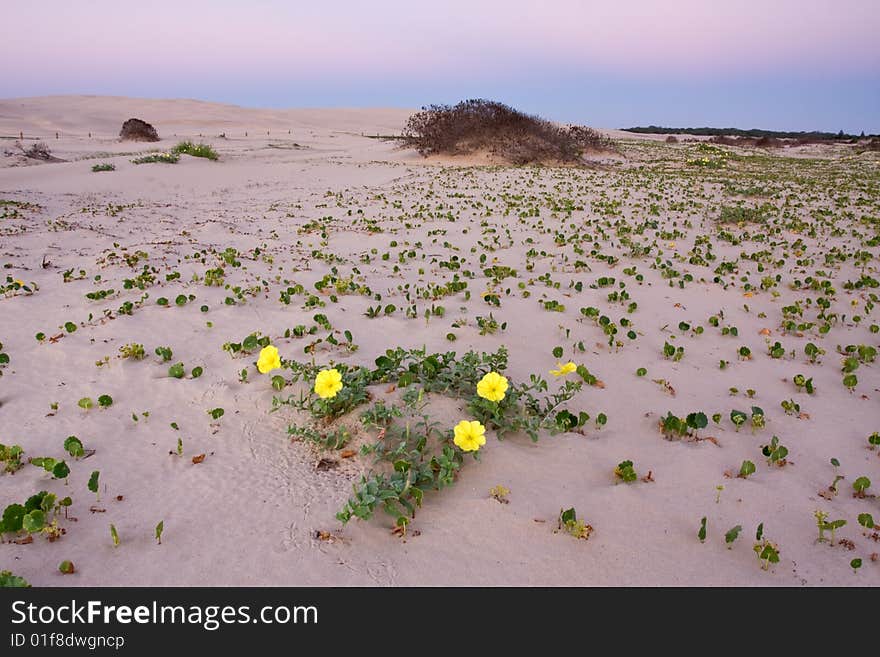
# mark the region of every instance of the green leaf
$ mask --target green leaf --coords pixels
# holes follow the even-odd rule
[[[14,533],[22,530],[22,520],[26,513],[25,507],[19,504],[11,504],[4,509],[2,517],[2,524],[0,524],[0,533],[9,532]]]
[[[45,491],[40,491],[40,492],[32,496],[27,499],[24,506],[26,513],[32,511],[36,509],[40,509],[42,505],[42,501],[48,493]]]
[[[862,493],[871,486],[871,482],[869,478],[864,476],[860,476],[853,483],[853,488],[857,493]]]
[[[33,533],[42,530],[45,525],[45,513],[40,509],[35,509],[23,517],[22,522],[22,528],[29,533]]]
[[[56,504],[57,496],[50,493],[43,497],[43,499],[41,502],[40,509],[46,513],[50,512],[55,505]]]
[[[576,511],[574,507],[572,507],[566,510],[562,511],[561,510],[560,519],[563,525],[568,525],[576,522],[577,520]]]
[[[555,423],[558,430],[565,432],[573,428],[577,425],[578,419],[574,414],[566,410],[563,410],[556,413],[555,418]]]
[[[858,515],[858,521],[860,525],[866,528],[870,529],[876,527],[872,515],[869,513],[862,513]]]
[[[701,543],[705,542],[707,535],[707,517],[702,517],[699,531],[698,532],[698,537]]]
[[[91,473],[87,486],[90,491],[96,494],[98,493],[98,489],[99,483],[100,472],[96,470]]]
[[[113,400],[111,396],[105,394],[98,397],[98,402],[99,406],[106,408],[111,406],[113,404]]]
[[[730,413],[730,418],[732,423],[738,427],[747,421],[748,417],[744,412],[737,410],[732,410]]]
[[[64,442],[64,448],[73,458],[78,458],[84,455],[84,448],[81,441],[75,436],[69,436]]]
[[[742,530],[741,525],[737,525],[729,530],[725,534],[725,541],[727,544],[731,544],[737,539],[739,534]]]
[[[62,479],[67,478],[70,473],[70,469],[64,461],[59,461],[61,462],[56,463],[52,470],[53,476],[58,479]]]
[[[57,462],[54,458],[47,457],[39,458],[39,457],[31,460],[31,462],[38,466],[42,466],[46,472],[52,472]]]
[[[11,571],[5,570],[0,572],[0,588],[29,588],[31,585],[23,578],[12,574]]]
[[[708,424],[708,419],[704,412],[695,412],[689,414],[686,419],[686,422],[688,426],[694,429],[704,429]]]
[[[93,407],[94,403],[92,399],[88,397],[83,397],[78,402],[78,406],[83,409],[87,410]]]
[[[185,376],[185,369],[183,363],[178,363],[171,366],[168,371],[169,376],[175,378],[180,379]]]
[[[203,373],[203,369],[201,366],[197,366],[192,369],[191,374],[192,378],[199,378]]]

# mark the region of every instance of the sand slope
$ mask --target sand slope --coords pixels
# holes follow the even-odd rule
[[[851,261],[823,265],[828,250],[860,247],[849,231],[822,227],[815,237],[783,230],[779,239],[801,243],[815,264],[795,272],[793,250],[749,241],[734,245],[714,238],[718,207],[732,202],[712,172],[697,175],[683,168],[685,146],[627,146],[627,159],[598,169],[465,168],[428,165],[388,143],[360,135],[397,132],[409,113],[401,110],[255,110],[198,102],[89,97],[0,100],[0,135],[42,137],[65,163],[21,165],[17,158],[0,158],[0,198],[34,205],[0,207],[0,273],[37,285],[37,293],[0,295],[0,341],[12,360],[0,378],[0,442],[24,446],[26,456],[64,457],[63,438],[76,434],[95,455],[74,463],[66,484],[31,465],[0,477],[0,508],[42,489],[74,497],[61,541],[0,545],[0,565],[38,585],[833,585],[880,584],[880,565],[869,559],[880,547],[855,521],[860,512],[880,513],[876,498],[854,499],[850,483],[865,474],[880,488],[880,460],[865,438],[880,427],[877,364],[862,364],[855,394],[842,387],[837,344],[876,344],[876,310],[859,325],[843,320],[826,336],[782,334],[780,307],[819,294],[792,290],[784,284],[826,268],[837,289],[836,311],[851,316],[870,290],[847,292],[841,286],[863,272]],[[425,347],[430,351],[509,348],[511,380],[550,374],[557,344],[604,384],[584,387],[571,406],[609,416],[605,428],[540,438],[489,439],[478,464],[469,460],[452,489],[428,495],[405,540],[391,535],[388,516],[340,527],[334,516],[371,460],[327,454],[289,438],[285,429],[303,418],[287,407],[271,414],[273,390],[248,357],[233,358],[222,347],[257,330],[271,337],[285,358],[307,361],[303,339],[283,338],[285,329],[312,322],[317,311],[353,334],[357,352],[320,348],[315,360],[370,364],[389,347]],[[877,216],[876,156],[822,161],[802,175],[829,179],[808,193],[784,178],[796,198],[785,210],[809,221],[814,208],[827,206],[843,227],[846,209]],[[366,319],[367,297],[347,294],[321,308],[304,308],[302,295],[283,305],[278,292],[296,282],[310,290],[332,267],[361,281],[401,310],[388,318]],[[739,275],[757,285],[763,277],[754,261],[741,261],[728,289],[712,282],[716,265],[765,248],[786,259],[779,299],[760,289],[746,298]],[[399,286],[447,282],[453,274],[438,264],[454,255],[475,275],[465,293],[418,304],[417,320],[405,318]],[[701,410],[725,418],[701,432],[717,442],[667,441],[656,430],[661,415]],[[221,153],[219,163],[184,156],[177,165],[133,165],[131,154],[169,148],[181,138],[202,136]],[[632,320],[639,339],[610,350],[602,330],[578,311],[589,306]],[[113,136],[130,115],[153,122],[164,139],[158,144],[119,143]],[[518,270],[499,287],[501,307],[485,304],[481,256]],[[558,511],[572,505],[596,530],[587,542],[554,532]],[[197,282],[228,247],[236,249],[241,267],[226,266],[227,281],[243,294]],[[854,546],[816,544],[815,509],[849,521],[837,534]],[[751,549],[759,522],[781,550],[781,561],[764,572]],[[756,404],[766,409],[767,429],[735,431],[727,414]],[[658,222],[635,240],[653,246],[649,256],[633,256],[615,225]],[[759,450],[775,433],[790,450],[788,466],[769,467]],[[638,309],[606,299],[616,287],[590,288],[603,275],[624,282]],[[687,262],[700,235],[711,235],[717,260],[706,266]],[[653,483],[616,484],[612,470],[627,458]],[[652,265],[657,257],[695,278],[681,290]],[[451,424],[466,415],[462,402],[439,399],[437,415]],[[828,501],[818,495],[834,478],[831,456],[841,461],[840,493]],[[148,358],[134,363],[117,357],[121,345],[143,343]],[[170,379],[168,364],[204,367],[201,378]],[[475,317],[491,313],[507,330],[481,336]],[[797,355],[770,359],[762,329]],[[815,379],[817,393],[797,393],[790,378],[799,371]],[[740,336],[724,336],[706,320],[721,311]],[[145,290],[123,288],[148,265],[156,280]],[[113,406],[82,411],[78,399],[111,394]],[[811,340],[827,350],[820,364],[808,365],[802,349]],[[687,349],[680,363],[662,357],[663,344],[670,341]],[[785,415],[779,401],[797,399],[809,417]],[[758,466],[749,480],[730,478],[745,458]],[[498,483],[510,488],[510,504],[499,504],[487,492]],[[758,165],[774,171],[797,164],[742,164],[744,186]],[[744,530],[732,550],[726,549],[723,533],[739,523]],[[100,470],[100,502],[85,487],[91,471]],[[174,358],[164,365],[152,351],[161,344],[173,348]],[[696,535],[702,516],[708,516],[710,538],[702,545]],[[79,572],[64,577],[56,569],[62,559],[72,559]],[[149,295],[130,317],[116,311],[125,301],[136,302]],[[422,317],[431,303],[444,305],[445,317]],[[111,287],[115,295],[92,302],[85,294]],[[681,321],[706,328],[701,336],[676,328]],[[96,162],[113,162],[116,172],[91,173]],[[736,351],[749,344],[755,358],[739,362]],[[152,536],[159,519],[166,527],[161,547]],[[566,305],[560,314],[542,309],[548,299]],[[108,524],[116,525],[123,543],[114,549]],[[197,297],[181,308],[173,305],[179,293]],[[226,414],[216,423],[205,412],[220,406]],[[770,179],[766,199],[783,205]],[[857,575],[848,564],[856,556],[865,562]],[[336,462],[328,469],[315,468],[322,456]],[[36,342],[36,332],[63,338]],[[570,198],[571,213],[553,204]],[[633,265],[644,281],[622,272]],[[185,457],[173,455],[180,437]],[[377,385],[374,395],[396,397]],[[370,439],[360,430],[355,448]]]

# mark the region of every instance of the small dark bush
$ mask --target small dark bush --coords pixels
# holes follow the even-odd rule
[[[709,138],[709,142],[722,145],[744,147],[775,148],[781,148],[787,144],[783,139],[772,136],[751,137],[745,136],[738,136],[719,135]]]
[[[677,137],[673,135],[669,135],[665,140],[666,143],[675,144],[673,143],[678,143],[679,141]]]
[[[138,118],[131,118],[124,122],[120,134],[120,138],[124,140],[154,142],[159,140],[159,136],[155,128],[150,124]]]
[[[34,159],[47,160],[53,160],[50,149],[44,142],[37,142],[26,149],[17,141],[16,144],[26,157]]]
[[[775,137],[768,136],[764,136],[757,139],[754,145],[761,148],[782,148],[785,144],[782,139]]]
[[[106,172],[115,170],[115,165],[111,163],[99,163],[101,164],[96,164],[92,166],[92,172]]]
[[[523,164],[544,162],[579,163],[585,151],[616,151],[613,142],[593,129],[581,126],[560,126],[538,117],[525,114],[501,103],[480,99],[461,101],[456,105],[432,105],[409,117],[400,139],[403,146],[416,149],[423,156],[442,154],[451,155],[465,155],[477,152],[487,152],[513,164]]]

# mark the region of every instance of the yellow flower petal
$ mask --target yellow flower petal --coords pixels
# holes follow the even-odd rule
[[[576,371],[577,369],[577,365],[570,361],[564,364],[557,362],[557,368],[559,369],[549,371],[555,377],[563,376]]]
[[[334,369],[321,370],[316,377],[314,387],[314,392],[323,399],[329,399],[335,397],[339,391],[343,388],[342,377],[338,370]]]
[[[478,421],[461,420],[454,428],[454,444],[463,451],[467,452],[479,450],[481,446],[485,444],[485,427]]]
[[[281,367],[280,357],[277,348],[271,345],[268,345],[261,350],[257,362],[257,367],[260,373],[265,374]]]
[[[499,402],[504,399],[506,391],[508,388],[508,380],[503,376],[493,371],[486,374],[477,385],[477,394],[481,397],[490,401]]]

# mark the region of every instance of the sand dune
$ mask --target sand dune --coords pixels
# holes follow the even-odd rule
[[[11,357],[0,377],[0,443],[22,445],[26,457],[66,458],[71,475],[59,480],[32,464],[0,477],[0,508],[45,489],[74,502],[59,518],[63,538],[0,544],[0,565],[40,586],[79,585],[878,585],[878,534],[858,524],[859,513],[879,518],[880,458],[866,440],[880,425],[878,365],[864,358],[853,393],[842,385],[840,345],[878,346],[871,286],[844,287],[877,276],[876,220],[879,212],[877,155],[829,152],[808,160],[631,139],[622,144],[623,157],[598,168],[471,167],[432,163],[365,135],[399,132],[408,110],[259,110],[194,101],[68,96],[0,101],[0,137],[41,137],[64,162],[47,164],[0,156],[0,350]],[[382,514],[343,526],[334,517],[374,458],[321,449],[288,435],[288,426],[313,426],[309,414],[287,405],[272,413],[273,399],[307,393],[311,380],[276,391],[254,365],[256,357],[223,350],[258,331],[290,361],[371,366],[387,349],[424,347],[430,352],[508,349],[512,385],[541,374],[555,393],[566,379],[550,375],[559,360],[583,364],[599,381],[584,384],[566,406],[592,415],[582,429],[531,439],[519,433],[498,441],[490,428],[478,463],[466,456],[455,486],[426,494],[405,538],[390,533],[395,518]],[[177,164],[132,164],[136,155],[170,148],[184,137],[211,143],[221,157],[215,162],[183,155]],[[666,440],[657,424],[668,412],[722,414],[691,438]],[[431,392],[427,412],[446,430],[469,415],[466,399]],[[158,144],[120,143],[115,137],[123,121],[133,115],[154,124],[163,139]],[[573,506],[594,531],[587,541],[556,531],[559,511]],[[377,432],[357,421],[368,402],[332,425],[349,427],[354,451],[376,440]],[[817,542],[816,509],[847,521],[834,544]],[[757,524],[779,549],[779,560],[764,570],[753,549]],[[765,428],[735,428],[729,413],[764,409]],[[405,390],[387,381],[369,386],[373,399],[399,403]],[[769,463],[760,449],[776,435],[789,452],[784,466]],[[74,434],[93,455],[77,460],[63,452],[63,440]],[[817,299],[832,298],[836,318],[823,335]],[[614,477],[615,466],[631,459],[640,479],[625,484]],[[719,224],[723,206],[751,208],[757,213]],[[619,330],[613,340],[588,314],[595,307]],[[144,360],[120,359],[120,347],[134,343],[145,348]],[[795,304],[811,327],[785,329]],[[112,406],[82,409],[78,400],[112,396]],[[852,495],[859,476],[875,481],[864,498]],[[799,372],[813,379],[814,395],[793,385]],[[808,342],[826,350],[815,364],[803,352]],[[86,488],[91,472],[100,471],[100,498]],[[506,505],[488,494],[499,483],[510,490]],[[377,303],[397,310],[372,319],[364,315]],[[724,533],[738,524],[743,530],[729,550]],[[206,275],[220,268],[225,285],[206,285]],[[757,466],[749,478],[735,477],[745,459]],[[63,558],[75,562],[76,575],[58,573]],[[186,377],[169,377],[169,365],[184,363]],[[697,539],[701,517],[708,518],[707,541]],[[485,272],[493,265],[512,268],[509,277]],[[6,285],[6,276],[24,282],[31,292]],[[174,350],[167,363],[154,350],[161,345]],[[92,173],[96,163],[115,164],[115,171]],[[788,399],[801,407],[790,415],[779,405]],[[161,546],[153,536],[158,521],[165,521]],[[112,522],[122,541],[114,548],[108,528]],[[770,353],[777,339],[785,348],[780,359]],[[664,344],[685,350],[664,358]],[[448,289],[456,275],[467,290]],[[838,494],[827,491],[839,470]],[[296,326],[318,328],[297,338]],[[345,349],[347,329],[358,349]]]

